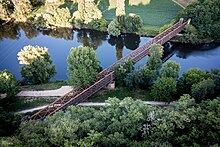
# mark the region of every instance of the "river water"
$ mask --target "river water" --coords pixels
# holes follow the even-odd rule
[[[77,30],[61,29],[53,31],[45,31],[41,32],[37,31],[28,25],[17,26],[9,26],[5,26],[0,29],[0,70],[7,69],[15,75],[17,79],[21,79],[20,72],[20,66],[17,58],[17,54],[24,46],[28,45],[48,47],[53,62],[56,66],[57,74],[51,80],[60,80],[67,79],[67,64],[66,59],[68,55],[71,48],[79,46],[88,46],[92,47],[96,50],[98,58],[102,67],[105,68],[107,67],[122,57],[126,55],[139,46],[143,44],[151,38],[145,37],[141,37],[134,35],[124,35],[118,38],[109,36],[108,34],[94,31],[84,30]],[[182,44],[165,44],[166,56],[169,54],[173,54],[168,60],[175,61],[181,65],[181,73],[188,70],[188,69],[197,67],[204,70],[214,68],[220,68],[220,45],[212,44],[208,44],[197,46],[188,45]],[[136,67],[146,63],[146,57],[136,64]]]

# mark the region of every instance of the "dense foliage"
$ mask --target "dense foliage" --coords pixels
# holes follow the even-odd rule
[[[172,101],[174,97],[172,97],[176,94],[177,90],[177,84],[175,79],[171,77],[161,77],[163,78],[158,78],[152,88],[151,93],[151,94],[154,99],[154,100],[159,101],[163,101],[170,102]]]
[[[180,64],[177,63],[173,61],[167,61],[163,66],[161,70],[161,77],[171,77],[175,79],[178,79],[180,71]]]
[[[19,89],[19,84],[16,79],[14,75],[7,70],[3,70],[5,71],[0,71],[0,94],[5,94],[6,92],[7,96],[8,97],[12,97],[16,95]]]
[[[108,29],[107,30],[110,35],[115,36],[119,36],[121,33],[121,27],[118,21],[116,20],[118,19],[113,19],[115,20],[112,20],[108,26]]]
[[[19,144],[23,146],[188,146],[192,145],[197,146],[203,146],[218,145],[220,137],[219,129],[220,123],[220,99],[219,97],[211,101],[205,101],[201,104],[196,104],[194,99],[188,95],[184,95],[177,102],[175,106],[171,107],[153,107],[145,104],[141,101],[137,100],[135,101],[130,98],[126,98],[121,101],[116,98],[109,98],[107,102],[111,105],[95,109],[90,107],[69,107],[66,112],[60,111],[43,121],[32,121],[27,123],[23,123],[20,128],[16,137],[10,140],[15,140],[14,144],[17,145]]]
[[[191,88],[193,84],[196,84],[210,77],[210,74],[209,76],[208,72],[200,70],[201,69],[195,68],[191,68],[193,69],[190,69],[186,72],[183,73],[181,78],[179,79],[178,84],[179,93],[182,94],[191,94]]]
[[[140,16],[135,14],[129,14],[125,19],[125,30],[129,32],[136,32],[143,26],[143,22]]]
[[[0,100],[0,137],[5,136],[6,136],[10,135],[14,133],[17,128],[18,130],[18,128],[20,124],[20,120],[19,122],[20,117],[19,115],[15,115],[7,112],[3,110],[3,108],[1,106],[1,101],[3,100]],[[0,140],[1,142],[1,137]]]
[[[23,82],[29,84],[40,84],[49,82],[50,78],[54,76],[56,72],[55,65],[52,65],[52,61],[48,52],[48,49],[44,47],[35,46],[27,45],[29,46],[25,46],[18,54],[18,59],[20,63],[25,65],[20,68],[20,70]]]
[[[96,80],[98,75],[99,67],[99,62],[96,53],[94,49],[89,47],[84,47],[80,46],[76,48],[71,48],[69,56],[67,57],[68,69],[68,73],[69,81],[70,85],[75,87],[80,85],[85,87],[88,86]]]
[[[191,4],[178,15],[178,19],[182,17],[183,18],[187,19],[191,18],[191,25],[193,26],[189,29],[190,28],[187,29],[188,31],[184,37],[187,40],[182,40],[187,43],[189,42],[192,43],[200,43],[198,42],[202,39],[219,39],[220,36],[219,35],[220,33],[218,28],[220,27],[220,1],[218,0],[202,0]],[[192,31],[193,28],[191,28],[194,27],[196,28]]]

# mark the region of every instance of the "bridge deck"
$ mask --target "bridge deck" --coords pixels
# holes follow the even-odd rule
[[[114,78],[114,66],[119,63],[124,62],[125,62],[130,58],[136,62],[137,62],[147,55],[148,55],[150,50],[150,46],[153,44],[158,44],[162,45],[163,44],[175,36],[180,32],[182,31],[185,26],[188,22],[189,21],[185,21],[181,20],[180,21],[176,23],[172,26],[152,39],[147,42],[143,45],[139,47],[135,50],[123,58],[119,60],[112,65],[102,71],[98,74],[98,80],[90,86],[86,88],[78,87],[74,89],[68,93],[58,99],[33,115],[29,118],[28,119],[36,120],[37,119],[43,119],[46,117],[51,115],[60,110],[66,109],[68,106],[72,105],[76,105],[78,104],[92,95],[111,82]]]

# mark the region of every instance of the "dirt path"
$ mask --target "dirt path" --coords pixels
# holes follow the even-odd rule
[[[54,90],[37,91],[22,91],[17,94],[17,96],[25,96],[23,97],[27,96],[30,97],[28,96],[33,97],[44,97],[49,96],[47,97],[54,96],[62,96],[66,94],[67,93],[73,89],[69,86],[62,86],[61,88]]]
[[[84,103],[80,103],[76,106],[80,106],[95,107],[102,107],[110,105],[108,103],[96,102],[82,102]],[[152,105],[161,106],[175,105],[175,102],[168,103],[170,104],[164,102],[148,101],[144,101],[144,104]],[[24,114],[29,112],[33,112],[39,110],[40,110],[46,107],[47,105],[43,106],[41,106],[34,108],[24,110],[16,112],[16,114]]]

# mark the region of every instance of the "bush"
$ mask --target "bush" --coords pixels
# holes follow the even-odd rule
[[[115,18],[114,20],[112,20],[108,26],[108,29],[107,30],[110,35],[115,36],[119,36],[121,33],[121,27],[119,23]]]
[[[99,62],[96,53],[94,49],[89,47],[84,47],[80,46],[76,48],[71,48],[69,56],[67,57],[68,69],[69,82],[71,86],[75,87],[80,85],[84,87],[86,87],[93,83],[97,78],[99,69],[100,69],[99,64]]]
[[[12,97],[16,95],[19,90],[19,84],[16,79],[14,75],[8,71],[6,70],[2,71],[0,71],[0,94],[5,94],[6,92],[7,96],[8,97]]]
[[[18,59],[20,64],[24,64],[26,66],[22,66],[20,69],[21,74],[23,82],[27,84],[40,84],[49,82],[50,79],[54,76],[56,72],[55,65],[52,65],[52,61],[48,52],[48,49],[44,47],[34,46],[28,45],[30,46],[25,46],[18,54]]]
[[[89,23],[89,24],[90,27],[88,28],[102,31],[106,31],[108,26],[108,22],[104,19],[96,19],[98,20],[93,20],[90,22]]]
[[[166,24],[160,28],[159,33],[161,33],[173,25],[171,24]]]
[[[135,32],[137,31],[143,26],[143,22],[140,16],[135,14],[130,13],[125,19],[125,27],[126,31],[131,32]]]

